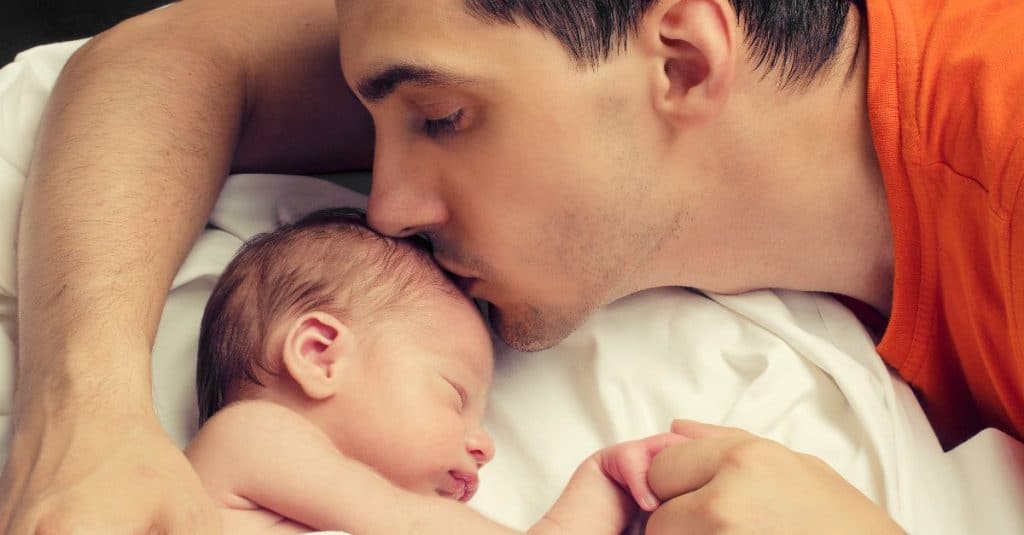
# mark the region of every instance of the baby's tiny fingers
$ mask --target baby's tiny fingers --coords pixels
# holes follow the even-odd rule
[[[615,454],[607,458],[608,462],[604,470],[623,487],[627,489],[640,508],[649,512],[657,508],[659,502],[649,484],[647,477],[653,455],[649,453],[650,447],[646,440],[637,440],[621,444],[613,449]]]

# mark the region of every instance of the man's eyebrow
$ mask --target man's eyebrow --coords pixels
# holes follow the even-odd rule
[[[446,70],[409,64],[395,64],[386,67],[360,81],[357,86],[357,90],[364,99],[371,103],[376,103],[385,99],[403,84],[430,85],[463,85],[474,81],[457,75]]]

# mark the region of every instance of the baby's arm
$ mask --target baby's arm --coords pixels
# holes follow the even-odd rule
[[[252,504],[310,528],[320,530],[342,530],[359,535],[407,533],[447,535],[454,533],[509,535],[518,532],[485,518],[465,505],[448,498],[419,495],[397,487],[369,467],[342,455],[324,433],[295,412],[273,403],[252,401],[231,404],[214,416],[199,432],[185,452],[213,498],[222,505]],[[528,532],[532,534],[619,534],[626,526],[635,507],[633,499],[621,489],[628,488],[640,503],[650,492],[645,476],[652,457],[666,447],[684,439],[668,433],[641,440],[628,442],[599,451],[581,464],[554,507]],[[644,510],[653,510],[656,505],[644,504]]]
[[[471,533],[503,535],[517,532],[487,519],[465,505],[448,498],[418,495],[399,488],[367,466],[342,455],[324,433],[293,411],[273,403],[250,401],[230,405],[218,413],[202,429],[185,451],[207,488],[219,504],[250,503],[293,521],[317,530],[343,530],[359,535],[410,533],[432,534]]]
[[[686,440],[683,436],[671,433],[664,433],[643,439],[626,442],[600,450],[589,458],[577,469],[563,493],[550,510],[529,532],[535,534],[578,533],[618,535],[624,530],[637,507],[649,512],[657,508],[659,504],[648,483],[647,474],[653,458],[663,449]]]

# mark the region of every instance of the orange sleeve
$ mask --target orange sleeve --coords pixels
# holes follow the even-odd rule
[[[1015,327],[1015,331],[1011,335],[1014,339],[1014,357],[1020,362],[1024,362],[1024,135],[1018,139],[1014,152],[1018,168],[1018,177],[1014,203],[1010,226],[1010,277],[1008,286],[1010,291],[1012,306],[1010,312],[1011,325]],[[1024,376],[1017,380],[1016,388],[1020,391],[1024,391]],[[1024,406],[1018,408],[1024,411]]]
[[[886,182],[895,248],[895,284],[892,316],[878,351],[914,389],[945,446],[952,447],[983,427],[996,426],[1019,438],[1024,437],[1024,165],[1024,50],[1020,30],[1024,25],[1024,2],[1019,0],[868,0],[868,33],[870,37],[869,102],[875,145]]]

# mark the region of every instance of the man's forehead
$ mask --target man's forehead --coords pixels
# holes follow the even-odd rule
[[[473,17],[464,7],[462,0],[432,0],[421,2],[397,0],[339,0],[339,36],[342,68],[351,87],[369,102],[380,101],[402,85],[437,86],[464,86],[482,81],[487,62],[478,59],[492,48],[493,26]]]
[[[425,21],[452,23],[456,22],[453,17],[472,17],[463,0],[337,0],[336,5],[340,25],[345,26],[356,25],[361,26],[371,22],[383,24],[395,24],[404,22]],[[376,31],[387,27],[376,25],[366,27]]]
[[[469,27],[481,24],[462,8],[462,0],[432,0],[416,1],[394,0],[339,0],[338,8],[339,39],[343,50],[356,51],[361,49],[367,51],[415,53],[419,47],[428,45],[433,42],[443,42],[454,38],[463,39]]]

